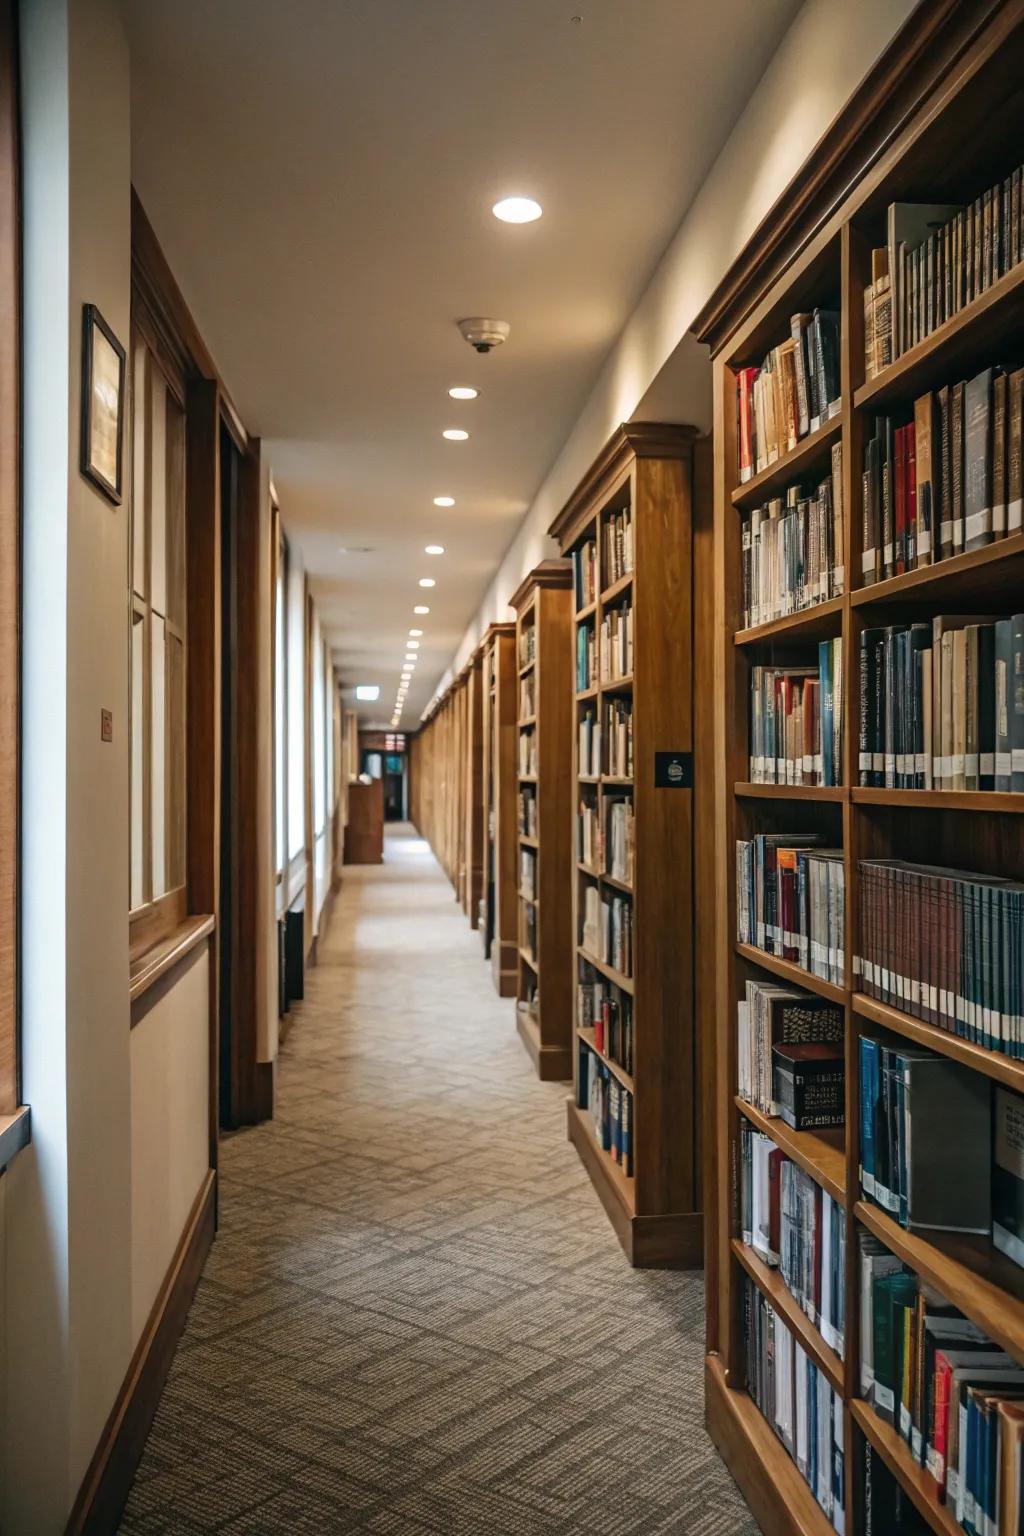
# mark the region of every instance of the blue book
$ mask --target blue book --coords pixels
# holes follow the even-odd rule
[[[860,1157],[861,1185],[864,1192],[874,1199],[875,1190],[874,1120],[878,1093],[879,1063],[879,1043],[867,1037],[860,1037],[860,1131],[861,1138]]]
[[[834,784],[833,743],[833,688],[832,665],[833,656],[831,640],[820,641],[818,647],[819,669],[820,716],[819,722],[822,759],[822,785],[829,786]]]

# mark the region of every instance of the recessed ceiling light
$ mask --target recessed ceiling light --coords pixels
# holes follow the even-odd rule
[[[450,441],[464,441],[468,439],[469,433],[463,429],[455,428],[443,429],[442,437]]]
[[[430,607],[423,605],[416,605],[413,610],[414,614],[421,615],[428,615],[430,611]]]
[[[415,663],[416,659],[416,652],[406,652],[406,661],[409,662]]]
[[[411,628],[409,631],[409,637],[419,637],[423,635],[423,631],[418,628]]]
[[[478,392],[475,388],[468,386],[456,386],[449,389],[448,393],[451,398],[459,400],[472,400],[478,397]]]
[[[429,555],[442,555],[446,552],[444,546],[434,544],[430,544],[425,547],[424,552]]]
[[[450,496],[438,496],[433,498],[433,505],[440,507],[451,507],[455,505],[455,499]]]
[[[355,694],[357,700],[369,702],[376,701],[379,697],[380,693],[380,689],[378,685],[356,685]]]
[[[411,639],[407,641],[408,650],[417,651],[420,644],[419,640]]]
[[[501,200],[491,207],[495,217],[504,222],[518,224],[533,222],[541,217],[543,211],[540,204],[530,197],[512,196]]]
[[[427,577],[424,577],[419,579],[418,585],[422,588],[433,588],[436,584],[435,579]]]

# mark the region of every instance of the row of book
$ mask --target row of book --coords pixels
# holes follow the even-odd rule
[[[576,836],[576,860],[591,869],[600,871],[603,867],[603,843],[598,803],[596,797],[596,792],[592,791],[590,795],[582,794],[577,805]]]
[[[632,798],[628,795],[613,796],[606,794],[603,799],[604,834],[602,841],[602,851],[605,861],[603,867],[608,875],[627,884],[632,883],[634,855],[634,811]]]
[[[538,835],[537,797],[534,789],[521,787],[518,795],[517,818],[517,829],[520,834],[534,837]]]
[[[603,521],[603,578],[606,587],[610,587],[634,570],[633,526],[631,510],[626,508],[614,511]]]
[[[602,773],[601,730],[596,709],[587,707],[580,715],[578,723],[578,772],[580,776],[595,778]]]
[[[602,701],[605,772],[610,777],[631,777],[633,773],[633,724],[631,699],[616,697]]]
[[[519,702],[519,719],[525,719],[533,717],[536,713],[535,706],[535,675],[532,671],[520,679]]]
[[[843,1358],[845,1323],[845,1211],[767,1136],[745,1122],[741,1122],[740,1159],[740,1237],[768,1266],[777,1267],[783,1283],[818,1330],[828,1346]]]
[[[576,692],[588,691],[596,682],[597,670],[597,638],[592,624],[584,622],[577,625],[576,632],[576,663],[575,686]]]
[[[580,958],[577,994],[577,1023],[581,1028],[593,1030],[596,1049],[619,1065],[629,1074],[633,1072],[633,1012],[632,999],[607,980],[584,960]]]
[[[520,630],[518,649],[518,665],[521,670],[536,660],[536,627],[534,623],[529,623],[522,626]]]
[[[921,1469],[920,1484],[970,1536],[1018,1536],[1024,1511],[1021,1494],[1022,1450],[1024,1443],[1024,1368],[868,1233],[859,1232],[860,1390],[880,1419],[893,1426]],[[914,1522],[881,1526],[874,1511],[873,1529],[882,1532],[920,1529]]]
[[[536,965],[537,957],[537,908],[532,902],[521,900],[520,905],[522,924],[522,944],[531,961]]]
[[[577,1080],[577,1104],[580,1109],[589,1111],[596,1142],[622,1170],[626,1176],[633,1176],[633,1135],[634,1113],[633,1096],[584,1041],[580,1040]]]
[[[818,667],[781,667],[754,665],[750,677],[750,746],[749,773],[751,782],[834,787],[842,782],[842,726],[843,722],[842,639],[837,637],[818,642]]]
[[[1024,613],[997,619],[960,614],[936,616],[927,622],[862,630],[860,640],[859,782],[865,786],[921,789],[1024,792]]]
[[[839,315],[835,311],[816,309],[810,314],[792,315],[790,336],[770,352],[760,367],[741,368],[737,375],[739,478],[742,484],[796,447],[798,442],[840,411],[840,380]]]
[[[1017,1059],[1024,1058],[1024,884],[994,876],[896,860],[863,860],[858,865],[861,895],[858,952],[855,962],[860,988],[869,996],[955,1036]]]
[[[1022,407],[1024,403],[1024,368],[1010,372],[987,366],[971,379],[923,395],[914,402],[912,420],[898,425],[890,415],[877,417],[863,453],[862,577],[865,585],[987,545],[1022,528]]]
[[[536,732],[532,727],[520,730],[518,749],[518,771],[521,776],[535,777],[537,773],[537,737]]]
[[[583,893],[580,936],[579,941],[582,947],[597,959],[611,966],[625,976],[631,976],[633,967],[633,912],[632,901],[624,896],[603,892],[595,885],[587,883]]]
[[[520,893],[525,897],[531,899],[536,898],[536,869],[537,861],[536,854],[532,849],[520,847],[520,876],[519,883]]]
[[[742,626],[749,627],[771,622],[843,594],[845,587],[845,540],[842,489],[842,444],[837,442],[832,448],[831,473],[808,495],[798,486],[791,486],[784,495],[741,515],[742,585]]]
[[[872,253],[872,281],[865,295],[866,365],[869,378],[952,318],[1016,266],[1024,254],[1024,237],[1021,186],[1021,168],[985,190],[968,205],[892,203],[887,210],[887,246]]]
[[[632,604],[618,604],[604,611],[601,622],[599,654],[601,682],[605,683],[631,676],[633,669],[633,613]]]
[[[977,1234],[990,1237],[995,1248],[1021,1266],[1024,1260],[1024,1099],[967,1066],[925,1049],[863,1037],[859,1041],[860,1077],[860,1181],[863,1194],[907,1229]]]
[[[572,550],[570,558],[572,563],[575,606],[577,611],[588,606],[595,601],[597,594],[597,544],[591,537]]]
[[[842,850],[824,847],[824,836],[812,833],[792,834],[758,834],[749,840],[736,840],[738,940],[802,966],[812,974],[838,986],[844,986],[845,881]]]
[[[845,1469],[843,1401],[791,1333],[784,1320],[746,1274],[742,1278],[743,1329],[746,1390],[797,1467],[838,1536],[843,1536],[845,1525]]]
[[[844,1012],[841,1006],[798,988],[747,978],[744,997],[738,1001],[737,1087],[738,1095],[768,1116],[781,1118],[784,1108],[776,1092],[774,1053],[778,1047],[791,1052],[796,1047],[827,1046],[841,1054],[844,1035]]]

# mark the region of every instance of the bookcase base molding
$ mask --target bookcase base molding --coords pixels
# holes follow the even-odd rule
[[[491,959],[492,980],[499,996],[503,998],[515,997],[517,992],[518,962],[517,948],[516,943],[495,939],[492,946]]]
[[[539,1026],[533,1017],[517,1010],[516,1022],[519,1035],[530,1057],[537,1075],[541,1081],[550,1082],[568,1081],[572,1076],[572,1053],[569,1047],[542,1043]]]
[[[712,1354],[706,1358],[705,1381],[705,1419],[708,1432],[745,1499],[764,1536],[826,1536],[832,1528],[790,1458],[746,1392],[733,1390],[727,1385],[721,1357]]]
[[[597,1146],[588,1116],[570,1099],[567,1103],[568,1138],[576,1148],[630,1264],[638,1268],[699,1268],[703,1262],[703,1217],[700,1212],[639,1216],[634,1213],[627,1185],[631,1183]]]

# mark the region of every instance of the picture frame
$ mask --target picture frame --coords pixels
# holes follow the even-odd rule
[[[95,305],[87,303],[83,307],[80,470],[114,506],[120,505],[122,500],[126,351]]]

